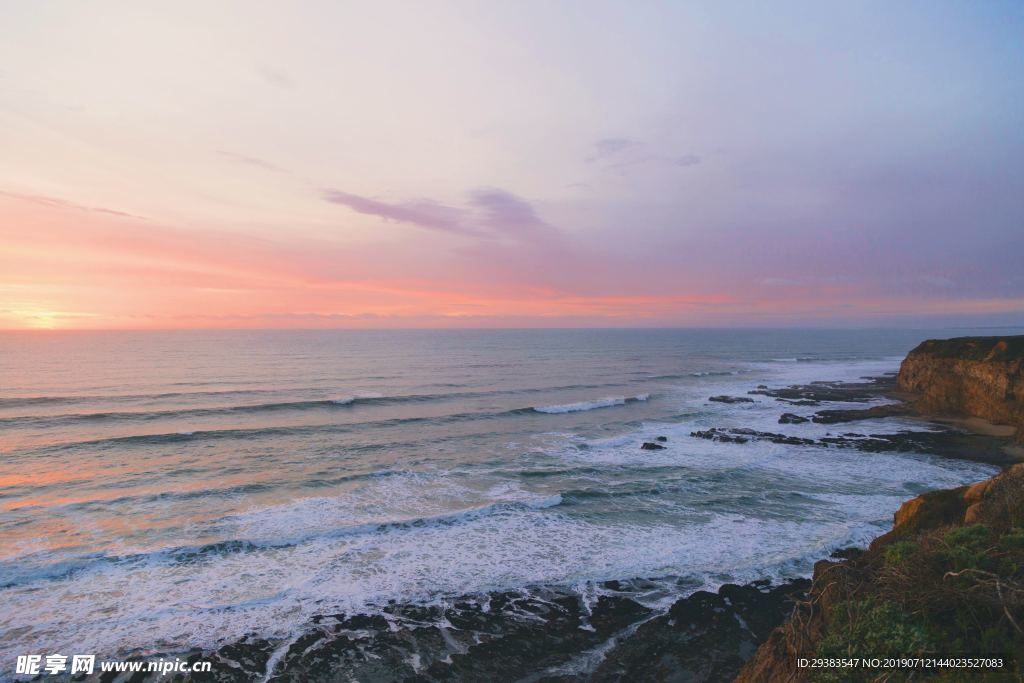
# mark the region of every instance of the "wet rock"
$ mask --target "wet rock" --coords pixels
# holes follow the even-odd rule
[[[781,424],[797,424],[809,422],[809,419],[792,413],[785,413],[780,416],[778,422]]]
[[[691,432],[691,436],[720,442],[733,443],[738,443],[740,444],[747,443],[749,439],[742,437],[730,435],[728,432],[714,428],[707,430],[702,430]]]
[[[675,603],[666,614],[643,623],[633,634],[621,640],[607,655],[593,672],[565,680],[612,681],[730,681],[770,632],[790,614],[795,600],[803,598],[810,585],[808,580],[796,580],[773,588],[767,580],[744,586],[729,584],[721,587],[717,593],[699,591]]]
[[[810,439],[769,432],[764,432],[746,428],[734,428],[728,429],[712,428],[708,430],[691,432],[691,436],[722,442],[743,443],[753,440],[761,441],[765,440],[775,443],[791,445],[814,445],[819,444],[814,439]]]
[[[846,409],[824,410],[816,412],[812,419],[816,423],[833,424],[868,419],[875,419],[907,415],[912,413],[910,406],[903,404],[891,404],[862,409]]]
[[[246,639],[209,653],[196,653],[214,661],[212,673],[196,674],[174,680],[227,682],[261,680],[271,667],[269,682],[306,681],[313,683],[342,680],[381,681],[516,680],[530,675],[538,676],[609,640],[612,636],[650,617],[652,611],[626,596],[601,596],[588,607],[578,594],[567,589],[538,587],[520,592],[500,592],[458,599],[448,604],[391,604],[381,614],[321,615],[313,619],[308,630],[293,641],[272,643]]]
[[[803,401],[824,402],[865,402],[877,399],[883,392],[895,389],[895,378],[882,376],[869,379],[863,382],[815,382],[775,389],[766,389],[758,388],[747,393],[768,396],[787,402],[802,405],[814,405],[799,402]]]
[[[667,442],[668,438],[664,436],[657,436],[655,440],[659,442]]]
[[[863,548],[851,547],[835,549],[830,555],[831,558],[840,559],[853,559],[861,556],[864,552]]]
[[[641,446],[641,450],[662,450],[667,447],[655,442],[644,442]]]
[[[715,396],[709,397],[709,401],[729,404],[746,403],[754,403],[754,400],[746,397],[736,397],[724,395]]]

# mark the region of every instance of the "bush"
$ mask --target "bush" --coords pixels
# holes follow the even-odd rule
[[[900,656],[904,657],[923,656],[938,651],[936,638],[919,620],[908,614],[898,605],[892,602],[867,599],[842,602],[835,606],[827,635],[820,641],[816,653],[817,658],[834,658]],[[833,669],[820,671],[816,680],[830,683],[834,682],[863,680],[864,671]]]
[[[987,570],[994,569],[994,559],[991,552],[993,548],[993,535],[990,529],[982,525],[973,525],[955,529],[945,534],[943,538],[946,547],[940,551],[940,556],[951,571],[960,571],[966,569],[980,569]]]
[[[900,565],[912,556],[918,551],[918,547],[916,543],[909,541],[899,541],[888,546],[885,550],[885,564],[889,567],[894,567]]]

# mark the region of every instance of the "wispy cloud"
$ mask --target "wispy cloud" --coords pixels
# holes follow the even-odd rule
[[[689,166],[693,166],[701,163],[703,159],[701,156],[694,154],[686,154],[670,160],[676,165],[684,167]]]
[[[388,221],[400,222],[431,230],[482,238],[505,237],[520,237],[542,230],[550,230],[551,226],[544,222],[530,203],[514,194],[499,188],[479,188],[469,192],[466,204],[460,207],[447,205],[430,199],[421,199],[402,202],[387,202],[333,189],[324,189],[321,194],[326,201],[344,206],[359,213],[376,216]]]
[[[294,82],[289,74],[277,68],[263,64],[256,67],[257,74],[265,81],[269,84],[282,89],[289,89],[294,86]]]
[[[612,137],[599,140],[594,143],[594,150],[592,154],[584,159],[588,163],[596,163],[618,155],[627,150],[635,148],[642,144],[637,141],[622,137]]]
[[[679,167],[688,167],[700,164],[703,160],[702,156],[691,153],[676,155],[650,151],[650,146],[641,141],[624,137],[613,137],[599,140],[594,143],[592,153],[583,160],[587,163],[600,165],[605,168],[618,169],[652,163],[673,165]]]
[[[470,193],[470,204],[479,211],[478,221],[480,225],[500,234],[519,233],[551,228],[537,214],[532,205],[516,195],[497,188],[481,188]]]
[[[218,154],[229,160],[239,164],[261,168],[279,174],[291,174],[291,172],[277,165],[259,158],[223,150],[217,150]]]
[[[98,213],[139,220],[149,220],[144,217],[130,213],[98,206],[92,206],[80,204],[63,199],[39,195],[29,195],[0,190],[0,195],[52,208]]]
[[[459,234],[478,236],[484,234],[465,224],[466,212],[431,200],[422,199],[396,203],[390,203],[334,189],[325,189],[322,193],[324,199],[329,202],[341,205],[362,214],[377,216],[387,221],[393,221],[411,224],[422,228]]]

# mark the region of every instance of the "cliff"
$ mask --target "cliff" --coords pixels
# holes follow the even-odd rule
[[[928,493],[906,502],[896,514],[894,530],[874,540],[869,550],[843,562],[820,561],[816,566],[808,600],[798,605],[789,621],[774,631],[737,676],[736,682],[749,683],[814,681],[913,680],[938,676],[942,680],[1002,681],[1022,679],[1024,660],[1024,464],[1018,464],[985,482],[953,490]],[[907,658],[964,655],[1002,657],[1008,664],[1000,670],[936,671],[829,669],[798,668],[798,659],[903,656]]]
[[[923,342],[910,352],[901,366],[897,380],[898,389],[919,394],[916,406],[920,411],[978,417],[994,423],[1011,425],[1017,428],[1016,439],[1024,443],[1024,336],[967,337],[944,340],[930,340]]]
[[[1016,464],[984,482],[952,490],[930,492],[908,501],[895,513],[893,530],[874,540],[869,549],[839,563],[825,560],[816,564],[808,600],[798,604],[788,622],[774,630],[735,679],[742,683],[821,681],[901,680],[1024,680],[1024,464]],[[1024,336],[973,337],[924,341],[904,359],[896,382],[899,389],[917,394],[915,412],[974,417],[1017,427],[1016,440],[1024,439]],[[902,657],[968,655],[1005,657],[1006,666],[999,670],[888,670],[799,668],[799,659],[904,656]]]

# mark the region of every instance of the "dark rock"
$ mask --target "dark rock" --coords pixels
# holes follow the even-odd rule
[[[801,579],[773,588],[766,582],[742,586],[727,584],[716,593],[700,591],[676,602],[667,613],[643,623],[633,634],[616,644],[593,672],[572,680],[609,681],[730,681],[752,656],[763,639],[790,614],[795,600],[803,599],[811,581]]]
[[[657,438],[656,436],[656,441],[661,442],[667,442],[668,440],[668,438],[664,436],[658,436]]]
[[[893,404],[889,405],[875,406],[866,409],[828,410],[819,411],[811,418],[815,423],[832,424],[868,419],[873,419],[907,415],[911,413],[910,407],[905,404]]]
[[[780,400],[801,405],[814,405],[795,402],[801,401],[826,402],[865,402],[876,399],[883,393],[895,389],[895,378],[883,377],[870,378],[864,382],[814,382],[804,385],[797,385],[775,389],[756,389],[747,393],[773,397]]]
[[[815,440],[768,432],[763,432],[746,428],[734,428],[728,429],[712,428],[707,430],[691,432],[691,436],[722,442],[743,443],[752,440],[765,440],[777,443],[791,445],[814,445],[819,444]]]
[[[665,446],[655,442],[644,442],[641,446],[641,450],[661,450],[665,449]]]
[[[830,555],[831,558],[840,559],[853,559],[858,557],[865,553],[863,549],[855,547],[848,547],[834,550]]]
[[[785,413],[780,416],[778,422],[781,424],[797,424],[809,422],[809,419],[792,413]]]
[[[746,397],[735,397],[723,395],[715,396],[709,397],[708,401],[732,404],[741,403],[754,403],[754,400]]]
[[[691,436],[720,442],[733,443],[747,443],[748,439],[744,437],[732,436],[725,431],[721,431],[716,428],[711,429],[691,432]]]
[[[589,610],[578,594],[567,589],[551,587],[519,592],[501,592],[459,599],[448,605],[391,604],[378,615],[321,615],[312,620],[308,631],[290,643],[244,639],[213,652],[194,654],[214,661],[213,672],[188,676],[182,680],[226,682],[258,680],[264,676],[273,651],[287,648],[274,665],[269,681],[279,682],[300,680],[314,683],[340,680],[389,681],[510,680],[540,674],[606,642],[613,635],[650,616],[651,610],[624,596],[601,596]]]

